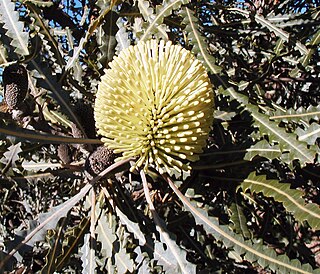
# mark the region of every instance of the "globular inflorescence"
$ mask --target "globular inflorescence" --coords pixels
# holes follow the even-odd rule
[[[213,120],[213,108],[214,104],[212,88],[206,71],[202,63],[193,56],[191,52],[178,45],[174,45],[170,42],[150,40],[122,50],[109,65],[101,79],[96,98],[94,112],[98,133],[103,136],[102,140],[108,148],[122,154],[118,160],[136,156],[136,163],[133,168],[142,167],[146,169],[151,165],[158,169],[160,173],[169,172],[173,168],[179,172],[190,169],[189,162],[198,160],[204,148]]]

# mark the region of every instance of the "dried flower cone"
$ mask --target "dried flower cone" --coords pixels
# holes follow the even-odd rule
[[[113,151],[103,146],[99,146],[87,159],[85,165],[86,170],[92,175],[97,175],[104,170],[113,164],[115,159],[115,155],[114,155]]]
[[[213,120],[213,94],[208,76],[204,67],[190,52],[178,45],[174,45],[170,42],[151,40],[146,42],[141,42],[124,50],[109,64],[110,68],[106,70],[98,89],[95,105],[95,119],[99,134],[103,136],[102,140],[108,148],[113,149],[115,153],[122,153],[122,157],[116,160],[132,157],[137,157],[136,166],[146,168],[150,165],[154,166],[161,172],[169,172],[172,167],[178,171],[190,169],[189,162],[199,160],[199,154],[203,151]]]
[[[28,77],[27,72],[24,66],[19,64],[14,64],[5,68],[3,74],[4,96],[5,101],[8,106],[10,110],[19,109],[26,96],[28,89]]]

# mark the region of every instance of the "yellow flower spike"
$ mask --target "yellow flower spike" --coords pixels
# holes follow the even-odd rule
[[[99,85],[94,108],[95,119],[99,134],[103,136],[102,140],[109,149],[114,149],[115,153],[123,153],[117,160],[133,157],[137,158],[135,166],[131,170],[140,167],[147,169],[149,165],[154,166],[161,173],[168,172],[173,169],[179,172],[190,170],[189,162],[198,160],[205,144],[213,121],[213,109],[214,105],[213,94],[207,73],[203,65],[187,50],[178,45],[174,45],[170,42],[149,40],[123,50],[109,65]]]

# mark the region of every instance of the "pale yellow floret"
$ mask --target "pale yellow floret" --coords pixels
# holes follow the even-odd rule
[[[204,67],[190,52],[178,45],[174,45],[170,42],[151,40],[145,42],[141,42],[124,50],[109,64],[110,68],[106,70],[98,89],[95,105],[95,119],[99,134],[103,136],[102,141],[116,153],[123,154],[118,160],[133,157],[137,157],[136,164],[132,168],[142,167],[147,169],[150,164],[157,168],[161,173],[168,172],[173,168],[179,172],[190,169],[189,162],[198,160],[206,141],[213,119],[213,94],[208,76]]]

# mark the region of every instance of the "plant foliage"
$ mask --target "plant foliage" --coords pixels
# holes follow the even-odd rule
[[[0,74],[7,67],[19,62],[28,72],[28,93],[21,106],[12,110],[6,103],[6,86],[1,84],[0,128],[0,273],[191,273],[320,273],[319,233],[320,221],[320,167],[319,162],[320,130],[319,49],[320,37],[319,18],[320,5],[318,1],[262,1],[126,0],[0,0]],[[133,159],[114,163],[102,161],[97,149],[102,143],[94,128],[93,107],[98,84],[109,62],[124,48],[150,38],[169,40],[190,50],[207,68],[215,95],[214,120],[206,148],[199,161],[193,164],[192,172],[179,177],[176,173],[159,175],[155,170],[129,172]]]

